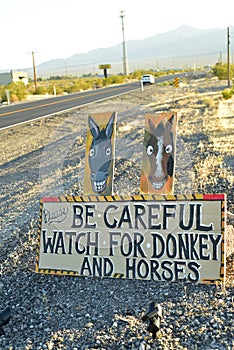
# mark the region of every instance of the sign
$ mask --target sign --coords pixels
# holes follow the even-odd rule
[[[179,86],[179,78],[177,77],[175,78],[174,79],[174,85],[177,89]]]
[[[41,207],[38,254],[36,266],[36,271],[40,273],[84,276],[107,277],[149,280],[170,282],[171,281],[212,283],[224,282],[225,270],[225,195],[198,195],[141,195],[125,197],[115,196],[102,196],[66,197],[42,198]]]
[[[111,68],[111,64],[100,64],[99,67],[99,69],[107,69]]]
[[[169,194],[172,193],[174,184],[174,177],[176,141],[176,136],[177,114],[169,112],[167,113],[157,113],[153,115],[146,115],[145,121],[144,146],[143,150],[142,165],[140,188],[141,193]]]
[[[8,105],[10,104],[10,91],[8,89],[5,91]]]
[[[88,126],[86,142],[85,172],[84,183],[84,194],[108,195],[112,195],[115,153],[116,116],[116,112],[107,112],[105,113],[98,113],[88,116]]]

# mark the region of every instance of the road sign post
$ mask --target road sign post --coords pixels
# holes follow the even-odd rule
[[[6,93],[7,103],[9,106],[10,102],[10,91],[7,89],[5,93]]]
[[[111,64],[101,64],[100,66],[99,64],[99,69],[103,69],[104,77],[107,78],[107,69],[111,68]]]
[[[179,78],[177,77],[175,78],[174,79],[174,85],[177,89],[179,86]]]

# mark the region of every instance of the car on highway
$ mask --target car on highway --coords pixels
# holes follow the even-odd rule
[[[141,78],[141,82],[144,86],[144,84],[153,84],[155,83],[155,79],[153,75],[149,74],[145,74],[144,75],[143,74]]]

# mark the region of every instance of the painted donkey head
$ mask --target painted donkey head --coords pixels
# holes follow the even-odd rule
[[[92,188],[93,192],[98,193],[102,193],[106,189],[107,183],[108,178],[110,174],[110,168],[112,160],[112,145],[111,140],[114,128],[115,113],[113,113],[110,118],[110,119],[105,128],[100,131],[99,127],[92,118],[93,117],[89,116],[89,125],[90,131],[93,137],[89,152],[89,164],[91,172],[91,180]]]
[[[174,115],[172,115],[170,119],[165,122],[165,124],[161,121],[156,127],[149,118],[149,132],[150,136],[146,144],[146,152],[149,158],[151,168],[148,177],[149,182],[150,182],[155,190],[159,190],[163,188],[169,176],[173,176],[174,166],[174,152],[173,131],[173,127]]]

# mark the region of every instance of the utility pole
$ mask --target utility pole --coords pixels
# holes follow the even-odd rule
[[[126,45],[125,41],[124,26],[124,20],[125,14],[124,16],[124,11],[120,11],[120,15],[122,22],[122,28],[123,44],[123,73],[124,75],[128,75],[128,67],[127,58]]]
[[[37,82],[36,71],[35,60],[34,55],[34,51],[32,51],[32,56],[33,66],[34,80],[35,92],[37,88]]]
[[[227,69],[228,83],[228,87],[229,89],[231,85],[230,82],[230,38],[229,27],[227,27]]]

